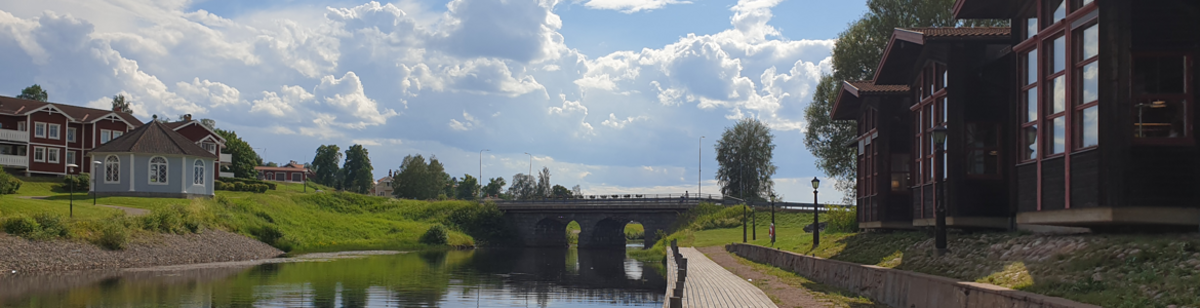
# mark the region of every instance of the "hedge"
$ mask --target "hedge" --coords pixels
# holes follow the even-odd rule
[[[273,182],[266,181],[254,179],[238,178],[221,177],[216,180],[220,182],[232,183],[259,184],[267,185],[270,190],[276,190],[277,184]]]

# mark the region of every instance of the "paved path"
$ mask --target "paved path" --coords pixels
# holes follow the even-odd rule
[[[688,261],[688,271],[682,300],[684,308],[698,308],[721,307],[733,308],[750,307],[777,307],[773,302],[762,290],[725,269],[694,248],[686,247],[681,247],[680,251]],[[668,293],[674,288],[676,267],[672,258],[668,257]]]
[[[145,215],[150,213],[150,211],[145,209],[135,208],[120,206],[100,204],[96,204],[96,206],[104,207],[109,208],[116,209],[124,211],[126,215],[133,216],[140,216]],[[46,199],[50,196],[21,196],[17,198],[28,199]]]

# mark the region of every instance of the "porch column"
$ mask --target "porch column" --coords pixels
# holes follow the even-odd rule
[[[181,157],[181,173],[180,171],[181,179],[180,183],[181,185],[181,193],[187,194],[188,185],[186,180],[187,178],[187,168],[186,157]]]
[[[129,170],[130,170],[129,174],[125,177],[128,179],[129,187],[128,192],[135,192],[134,183],[136,178],[135,171],[135,165],[136,163],[134,159],[134,154],[131,153],[129,156],[129,161],[128,165],[130,166]]]

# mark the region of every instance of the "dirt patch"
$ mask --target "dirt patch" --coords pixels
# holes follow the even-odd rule
[[[761,289],[776,302],[779,307],[830,307],[816,298],[808,290],[790,285],[781,281],[775,277],[761,272],[739,262],[729,253],[719,246],[696,248],[713,261],[738,276],[744,278]]]

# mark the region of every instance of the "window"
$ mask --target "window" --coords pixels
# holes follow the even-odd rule
[[[1158,139],[1181,139],[1190,136],[1191,123],[1189,121],[1194,95],[1191,90],[1189,77],[1191,73],[1192,57],[1187,54],[1156,53],[1135,55],[1133,62],[1133,95],[1134,135],[1139,141]]]
[[[78,163],[75,158],[76,156],[76,151],[71,151],[70,150],[66,151],[66,157],[65,162],[68,164],[78,164]]]
[[[275,175],[275,181],[281,181],[281,182],[286,180],[286,173],[284,172],[276,172]]]
[[[1066,121],[1065,117],[1067,95],[1066,90],[1066,72],[1065,68],[1066,54],[1065,36],[1060,36],[1052,39],[1052,43],[1047,52],[1052,57],[1047,57],[1046,67],[1051,69],[1046,71],[1047,75],[1043,82],[1048,82],[1046,86],[1049,92],[1044,91],[1043,101],[1045,106],[1046,121],[1051,121],[1050,130],[1046,131],[1047,155],[1062,154],[1065,150]]]
[[[1000,167],[999,146],[1000,134],[999,125],[994,123],[967,123],[965,127],[966,147],[967,175],[994,175],[999,174]]]
[[[205,185],[205,170],[206,165],[201,159],[196,159],[193,165],[193,185]]]
[[[17,130],[22,132],[27,131],[26,121],[18,121],[17,124]]]
[[[102,129],[100,131],[100,143],[103,144],[107,143],[111,140],[111,136],[112,130]]]
[[[48,133],[49,139],[58,140],[60,140],[61,136],[61,125],[59,124],[49,124],[49,128]]]
[[[114,155],[108,155],[104,163],[105,171],[105,183],[111,184],[120,182],[120,161],[118,157]]]
[[[934,128],[948,124],[948,111],[947,90],[942,87],[944,76],[947,76],[946,67],[941,64],[931,63],[926,65],[918,79],[924,85],[915,86],[923,92],[932,91],[931,95],[924,97],[917,105],[912,108],[914,112],[914,119],[916,123],[914,132],[914,164],[916,171],[913,180],[915,185],[932,184],[935,179],[935,168],[933,164],[936,146],[933,142],[932,132]],[[943,178],[945,173],[943,168]],[[942,161],[944,162],[945,154]]]
[[[300,173],[293,173],[292,176],[292,181],[295,182],[301,182],[303,181],[302,176]]]
[[[67,142],[72,143],[76,142],[76,128],[71,127],[67,127]]]
[[[112,139],[116,139],[122,135],[123,135],[123,131],[119,131],[114,130],[111,134],[112,134]]]
[[[60,149],[56,148],[48,148],[46,149],[47,153],[47,162],[49,163],[53,163],[55,164],[60,163]]]
[[[1075,74],[1074,94],[1073,99],[1075,124],[1074,129],[1074,149],[1081,149],[1093,147],[1099,145],[1099,121],[1098,117],[1099,81],[1099,26],[1096,22],[1074,31],[1074,57],[1077,61],[1074,66]]]
[[[891,174],[890,189],[894,192],[901,192],[909,188],[909,166],[910,156],[907,154],[892,154],[891,160]]]
[[[217,149],[217,145],[214,143],[209,142],[205,142],[201,144],[203,148],[211,153],[215,154]]]
[[[156,157],[151,158],[149,162],[149,183],[156,185],[166,185],[168,182],[168,161],[163,157]]]
[[[38,138],[46,138],[46,123],[36,122],[35,121],[35,125],[34,136]]]
[[[34,161],[37,162],[44,162],[46,161],[45,152],[46,149],[42,147],[34,147]]]

